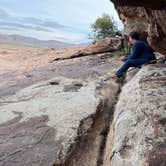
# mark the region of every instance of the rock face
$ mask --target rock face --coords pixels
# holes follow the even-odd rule
[[[106,38],[102,40],[94,42],[91,44],[87,46],[81,47],[82,48],[72,54],[71,56],[63,57],[59,57],[54,59],[53,61],[65,60],[66,59],[78,58],[84,56],[97,54],[111,52],[121,49],[123,46],[123,39],[120,37],[112,37],[110,38]]]
[[[53,63],[49,63],[45,66],[37,67],[33,69],[25,71],[14,70],[10,71],[6,70],[1,74],[0,81],[0,97],[13,94],[17,91],[21,89],[41,81],[47,80],[52,78],[61,76],[74,79],[85,79],[89,78],[94,79],[100,76],[108,77],[120,66],[120,62],[119,61],[118,62],[116,57],[113,57],[113,53],[107,53],[85,56],[64,60],[54,61]],[[14,64],[14,59],[12,61]]]
[[[130,0],[110,0],[117,5],[126,6],[126,5],[131,6],[141,6],[154,9],[161,9],[165,8],[166,2],[162,0],[155,1],[147,0],[134,0],[136,1]]]
[[[143,40],[147,39],[152,48],[164,54],[166,54],[166,44],[165,46],[166,40],[166,24],[165,20],[166,16],[166,3],[165,1],[161,1],[139,0],[134,1],[128,0],[121,1],[119,0],[111,0],[113,1],[121,19],[124,24],[125,29],[123,33],[127,34],[131,31],[136,31],[140,33]]]
[[[111,76],[111,72],[119,67],[120,64],[114,56],[113,58],[111,53],[91,55],[91,56],[80,57],[52,63],[44,67],[22,73],[14,72],[1,74],[0,99],[0,166],[58,166],[62,165],[73,166],[88,166],[86,165],[95,166],[102,162],[102,158],[104,146],[104,142],[109,124],[110,117],[113,113],[113,106],[115,103],[116,97],[119,90],[119,85],[110,80]],[[20,76],[18,80],[16,79]]]
[[[115,84],[107,86],[108,82],[104,82],[106,87],[113,87],[106,90],[100,88],[102,83],[96,80],[96,84],[94,81],[84,81],[64,78],[64,77],[57,78],[41,83],[32,86],[20,91],[13,96],[0,99],[0,110],[1,114],[0,119],[0,166],[21,166],[19,165],[27,166],[31,165],[32,166],[49,166],[61,164],[65,164],[66,161],[71,162],[69,159],[70,155],[77,149],[77,153],[80,148],[76,147],[78,140],[87,134],[89,130],[92,130],[96,115],[99,114],[101,115],[105,113],[104,107],[105,107],[104,103],[106,99],[110,99],[110,94],[115,97],[119,87]],[[96,143],[93,150],[94,155],[83,161],[81,165],[96,165],[102,137],[98,134],[101,137],[95,137],[92,141]],[[74,160],[72,156],[72,166],[78,166],[79,158]],[[99,125],[97,129],[101,132],[104,128],[105,123]],[[100,130],[100,125],[103,127]],[[94,140],[97,139],[97,144]]]
[[[94,43],[89,45],[83,49],[79,51],[74,55],[73,54],[74,58],[76,56],[82,55],[82,56],[94,54],[98,53],[102,53],[106,52],[113,51],[121,49],[122,45],[122,43],[121,38],[108,38],[95,42]]]
[[[166,65],[165,64],[161,65],[151,65],[143,67],[135,76],[132,80],[127,83],[122,89],[119,100],[116,107],[108,138],[107,146],[104,166],[109,166],[164,166],[166,162],[166,102],[165,100],[166,96],[166,77],[165,79],[166,71]]]

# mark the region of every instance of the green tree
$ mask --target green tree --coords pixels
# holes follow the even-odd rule
[[[107,37],[111,37],[115,36],[117,29],[116,23],[115,23],[114,19],[107,14],[104,13],[101,17],[98,17],[96,21],[92,24],[91,23],[91,27],[92,31],[90,35],[89,33],[89,38],[95,40],[93,41],[97,41],[103,39]]]

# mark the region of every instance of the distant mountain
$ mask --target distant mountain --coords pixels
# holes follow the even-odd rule
[[[86,46],[92,43],[93,42],[88,42],[84,43],[80,43],[79,46]]]
[[[0,34],[0,44],[4,44],[19,45],[31,46],[35,47],[39,47],[56,48],[63,48],[73,46],[75,45],[73,44],[62,42],[55,40],[40,40],[35,38],[22,36],[20,35],[15,35],[17,34],[11,35],[6,35]]]

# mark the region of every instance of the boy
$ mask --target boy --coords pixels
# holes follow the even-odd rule
[[[141,65],[149,63],[151,61],[156,59],[152,49],[147,43],[139,40],[139,36],[137,32],[131,32],[129,35],[129,42],[132,46],[131,50],[131,54],[126,57],[124,56],[120,57],[120,60],[125,62],[124,63],[122,66],[116,73],[113,77],[113,79],[117,79],[121,77],[128,69],[128,68],[133,67],[140,67]]]

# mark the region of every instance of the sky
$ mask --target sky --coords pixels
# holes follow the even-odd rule
[[[74,43],[85,43],[89,41],[88,36],[91,30],[90,25],[99,17],[104,13],[106,13],[113,17],[116,22],[119,29],[122,30],[123,26],[113,5],[109,0],[0,0],[0,33],[5,34],[16,34],[33,37],[43,40],[57,40],[65,42]]]

